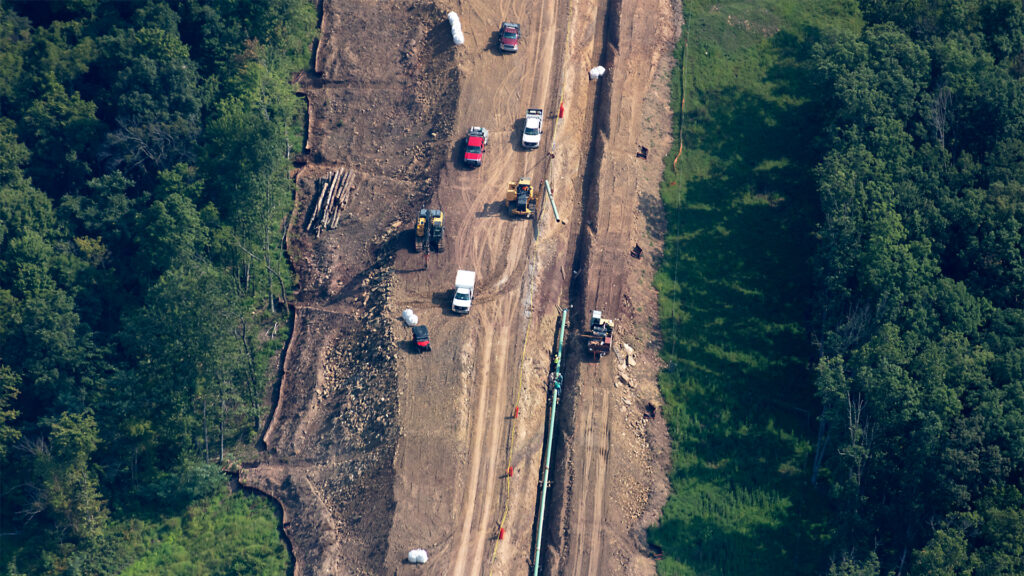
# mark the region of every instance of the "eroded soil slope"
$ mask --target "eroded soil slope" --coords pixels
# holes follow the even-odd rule
[[[241,482],[265,492],[282,504],[285,529],[295,558],[296,574],[381,574],[394,505],[391,489],[397,430],[392,424],[398,404],[393,359],[396,349],[388,321],[381,319],[391,286],[390,243],[399,241],[415,206],[421,204],[446,152],[451,113],[457,100],[458,78],[444,16],[431,2],[405,1],[387,2],[350,0],[323,2],[322,35],[316,55],[316,72],[298,82],[310,102],[307,163],[297,174],[296,207],[288,229],[288,250],[299,280],[292,339],[287,350],[275,409],[264,435],[265,450],[260,461],[242,471]],[[351,188],[335,228],[316,234],[306,230],[320,191],[319,181],[342,166],[351,173]]]

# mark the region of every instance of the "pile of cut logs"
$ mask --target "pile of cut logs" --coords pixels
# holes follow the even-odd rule
[[[353,180],[353,172],[342,166],[339,170],[332,172],[325,178],[317,180],[316,186],[320,190],[317,202],[306,227],[307,232],[313,231],[318,238],[322,231],[336,228],[342,215],[343,210],[348,202],[355,187]]]

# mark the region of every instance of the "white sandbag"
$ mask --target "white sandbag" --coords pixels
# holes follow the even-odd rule
[[[456,45],[464,45],[464,37],[459,18],[457,14],[453,11],[448,13],[448,19],[451,25],[453,41]]]
[[[405,309],[402,313],[402,317],[405,322],[409,327],[414,326],[418,324],[418,316],[414,313],[412,309]]]
[[[606,71],[605,67],[601,66],[596,66],[589,71],[589,75],[591,80],[595,80],[599,78],[604,75]]]
[[[428,559],[427,552],[422,549],[413,549],[408,554],[408,562],[412,564],[422,564],[426,563]]]

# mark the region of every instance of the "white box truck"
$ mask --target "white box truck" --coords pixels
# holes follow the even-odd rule
[[[464,314],[470,311],[474,288],[476,274],[475,271],[458,270],[456,275],[454,296],[452,306],[452,310],[457,313]]]

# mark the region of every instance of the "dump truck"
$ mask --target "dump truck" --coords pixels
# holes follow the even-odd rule
[[[541,139],[542,129],[543,113],[542,109],[528,109],[526,114],[522,139],[522,147],[530,149],[534,149],[539,147]]]
[[[428,251],[444,252],[444,243],[443,239],[444,227],[444,215],[443,211],[436,209],[421,209],[416,225],[413,249],[415,251]]]
[[[522,178],[517,182],[509,182],[507,188],[505,201],[510,216],[530,218],[534,216],[536,209],[536,196],[530,179]]]
[[[598,310],[593,310],[592,312],[588,331],[583,334],[585,340],[586,340],[588,352],[592,354],[595,359],[599,359],[610,352],[612,344],[612,335],[614,327],[614,321],[602,317],[602,312]]]
[[[456,275],[454,295],[452,305],[453,312],[464,314],[470,311],[474,290],[475,280],[476,276],[475,271],[458,270]]]

